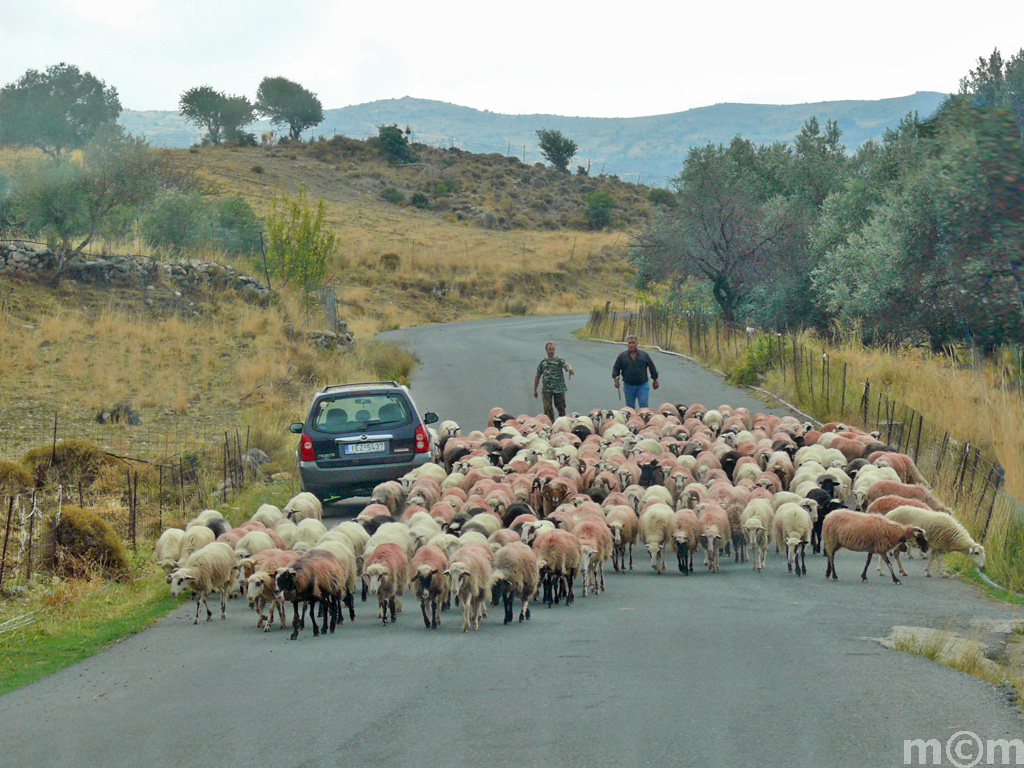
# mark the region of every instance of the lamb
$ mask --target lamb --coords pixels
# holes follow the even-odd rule
[[[718,558],[719,552],[731,539],[732,532],[728,515],[720,506],[710,502],[706,502],[698,506],[699,513],[698,520],[701,526],[701,543],[706,550],[705,563],[714,574],[719,571]]]
[[[631,507],[622,504],[609,506],[606,512],[606,520],[612,535],[613,544],[612,555],[613,567],[616,572],[626,570],[625,559],[628,550],[629,560],[629,570],[633,570],[633,561],[632,550],[637,538],[639,523],[638,517]]]
[[[693,510],[684,508],[677,511],[674,516],[672,526],[674,543],[679,569],[684,574],[689,575],[693,570],[693,556],[699,546],[701,533],[701,527],[696,515]]]
[[[322,505],[320,501],[314,494],[307,492],[302,492],[291,498],[282,510],[283,515],[293,522],[297,523],[304,519],[312,518],[318,520],[322,520]]]
[[[954,552],[959,552],[969,556],[981,570],[985,568],[985,551],[983,546],[975,541],[965,527],[958,521],[946,513],[920,509],[916,507],[908,505],[897,507],[886,514],[885,518],[904,524],[908,524],[922,528],[925,532],[929,546],[930,556],[925,573],[927,577],[931,576],[931,568],[941,555]],[[907,575],[904,571],[897,551],[895,556],[902,575]],[[940,561],[939,570],[941,576],[945,577],[949,574],[944,572]]]
[[[517,596],[520,600],[519,623],[530,619],[529,599],[538,589],[540,578],[538,559],[534,551],[528,546],[520,542],[514,542],[499,549],[495,554],[495,561],[491,577],[492,602],[495,606],[501,600],[505,608],[504,624],[511,624],[513,615],[513,601]]]
[[[221,592],[221,619],[226,619],[226,607],[228,594],[234,584],[237,571],[237,565],[233,551],[230,546],[221,542],[211,542],[189,556],[185,564],[170,573],[167,579],[171,586],[170,595],[177,596],[184,588],[191,588],[196,595],[196,616],[193,624],[199,624],[200,601],[206,608],[208,622],[213,617],[207,603],[207,597],[210,592],[217,591]]]
[[[580,566],[581,555],[579,542],[571,533],[557,529],[552,529],[539,534],[533,542],[532,547],[537,554],[544,592],[543,599],[549,608],[563,597],[567,606],[574,602],[573,583]]]
[[[801,503],[788,503],[781,505],[775,513],[773,525],[776,543],[786,547],[788,571],[793,572],[795,567],[797,576],[806,575],[806,548],[811,540],[817,505],[812,499],[806,499]]]
[[[665,572],[665,549],[674,545],[672,526],[674,511],[667,505],[659,502],[651,505],[642,513],[639,519],[639,536],[650,553],[652,567],[658,575]]]
[[[410,564],[412,575],[411,583],[413,587],[414,595],[420,599],[421,610],[426,629],[436,629],[440,624],[440,608],[449,601],[448,582],[444,574],[449,564],[447,552],[435,546],[425,545],[417,551]],[[428,617],[428,604],[431,609]]]
[[[868,557],[861,575],[862,581],[867,582],[866,573],[874,554],[878,554],[889,568],[894,584],[902,583],[896,576],[886,554],[902,543],[911,543],[926,553],[929,546],[924,529],[916,526],[900,524],[881,516],[843,509],[832,512],[826,519],[823,528],[823,548],[828,561],[825,577],[837,580],[834,558],[837,551],[842,548],[857,552],[868,552]]]
[[[407,589],[410,573],[410,562],[403,547],[393,542],[381,542],[366,556],[362,578],[366,589],[378,598],[379,606],[378,616],[382,621],[383,626],[387,626],[389,610],[392,624],[396,621],[396,613],[401,611],[401,599]]]
[[[444,573],[450,583],[450,591],[457,597],[463,616],[462,632],[466,632],[471,628],[475,630],[479,629],[480,620],[491,597],[491,586],[492,568],[490,560],[475,546],[463,546],[452,555],[449,566]]]
[[[293,606],[293,629],[290,640],[296,639],[301,626],[299,603],[309,603],[314,637],[329,630],[332,634],[341,616],[341,605],[346,583],[346,576],[343,565],[334,554],[320,549],[312,549],[299,557],[294,563],[277,571],[275,577],[276,588]],[[318,627],[314,610],[316,603],[323,604],[324,623],[322,630]],[[351,592],[345,601],[351,606]]]
[[[594,593],[604,591],[604,565],[612,556],[612,534],[602,514],[591,514],[582,519],[572,528],[571,533],[579,540],[581,548],[581,569],[583,573],[583,598],[588,597],[591,582]]]
[[[154,555],[158,566],[164,570],[165,576],[177,567],[180,556],[182,543],[185,533],[183,529],[171,527],[165,530],[155,544]]]

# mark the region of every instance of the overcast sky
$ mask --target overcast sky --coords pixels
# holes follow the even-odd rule
[[[998,48],[1006,58],[1024,48],[1024,0],[978,0],[953,5],[884,0],[838,3],[783,0],[773,3],[734,0],[726,3],[635,0],[614,5],[566,0],[490,3],[483,0],[351,2],[298,2],[249,0],[0,0],[0,85],[12,83],[29,68],[42,69],[61,61],[74,64],[116,87],[126,110],[175,110],[182,91],[201,84],[252,99],[263,76],[285,76],[317,93],[325,109],[403,96],[433,99],[502,113],[617,117],[663,114],[723,102],[787,104],[818,101],[896,97],[922,90],[952,92],[978,58]]]

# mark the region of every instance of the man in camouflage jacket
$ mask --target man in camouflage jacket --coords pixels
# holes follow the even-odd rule
[[[563,369],[571,377],[574,372],[571,366],[561,358],[555,356],[555,343],[550,341],[545,345],[546,357],[540,361],[537,368],[534,385],[534,397],[538,398],[538,386],[543,382],[541,390],[544,413],[554,422],[554,411],[556,407],[559,416],[564,416],[566,412],[565,394],[567,389],[566,381],[563,375]]]

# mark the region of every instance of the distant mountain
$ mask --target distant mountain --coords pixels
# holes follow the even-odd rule
[[[578,143],[579,150],[570,167],[589,165],[591,174],[615,174],[626,180],[663,185],[676,175],[689,148],[709,143],[728,143],[736,134],[760,144],[792,140],[806,121],[814,115],[822,124],[829,119],[838,121],[847,151],[852,151],[870,138],[881,138],[886,128],[895,127],[906,114],[916,111],[921,118],[930,116],[946,96],[937,92],[918,92],[909,96],[878,100],[820,102],[790,105],[720,104],[670,114],[631,118],[594,118],[551,115],[506,115],[430,100],[407,97],[326,110],[324,122],[311,131],[313,136],[345,135],[362,139],[376,134],[376,125],[394,123],[412,128],[412,141],[437,146],[454,146],[477,153],[495,152],[516,155],[527,162],[541,162],[535,131],[540,128],[557,129]],[[143,135],[155,146],[184,147],[199,141],[201,132],[174,112],[135,112],[126,110],[120,121],[131,132]],[[264,120],[251,127],[258,133],[271,127]]]

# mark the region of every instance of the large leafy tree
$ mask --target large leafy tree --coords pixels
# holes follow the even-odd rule
[[[315,94],[298,84],[283,77],[265,77],[260,84],[256,96],[255,108],[260,113],[270,118],[272,125],[288,125],[289,139],[298,140],[303,130],[319,124],[324,118],[322,104]]]
[[[568,165],[579,148],[572,139],[564,136],[559,130],[539,129],[536,132],[541,153],[550,164],[560,171],[568,172]]]
[[[81,159],[54,164],[46,162],[30,162],[21,168],[16,183],[15,203],[26,230],[55,241],[69,257],[78,254],[99,236],[121,236],[137,211],[152,199],[156,192],[160,176],[159,161],[152,153],[144,140],[123,133],[115,126],[103,131],[85,148]]]
[[[210,144],[217,145],[224,141],[238,140],[244,136],[243,128],[254,121],[255,117],[253,106],[245,96],[227,95],[207,85],[190,88],[182,94],[179,101],[179,114],[206,130]]]
[[[632,241],[630,257],[637,267],[639,282],[667,280],[679,284],[692,277],[706,280],[725,320],[731,322],[738,320],[741,307],[752,289],[765,281],[766,274],[776,268],[796,235],[792,208],[780,196],[764,201],[744,166],[749,143],[736,139],[729,147],[714,145],[692,148],[687,155],[682,173],[672,181],[678,191],[678,206],[660,217]]]
[[[0,89],[0,143],[35,146],[57,161],[64,152],[84,147],[102,127],[115,124],[122,110],[116,90],[88,72],[83,73],[74,65],[59,63],[41,72],[29,69],[19,80]]]

